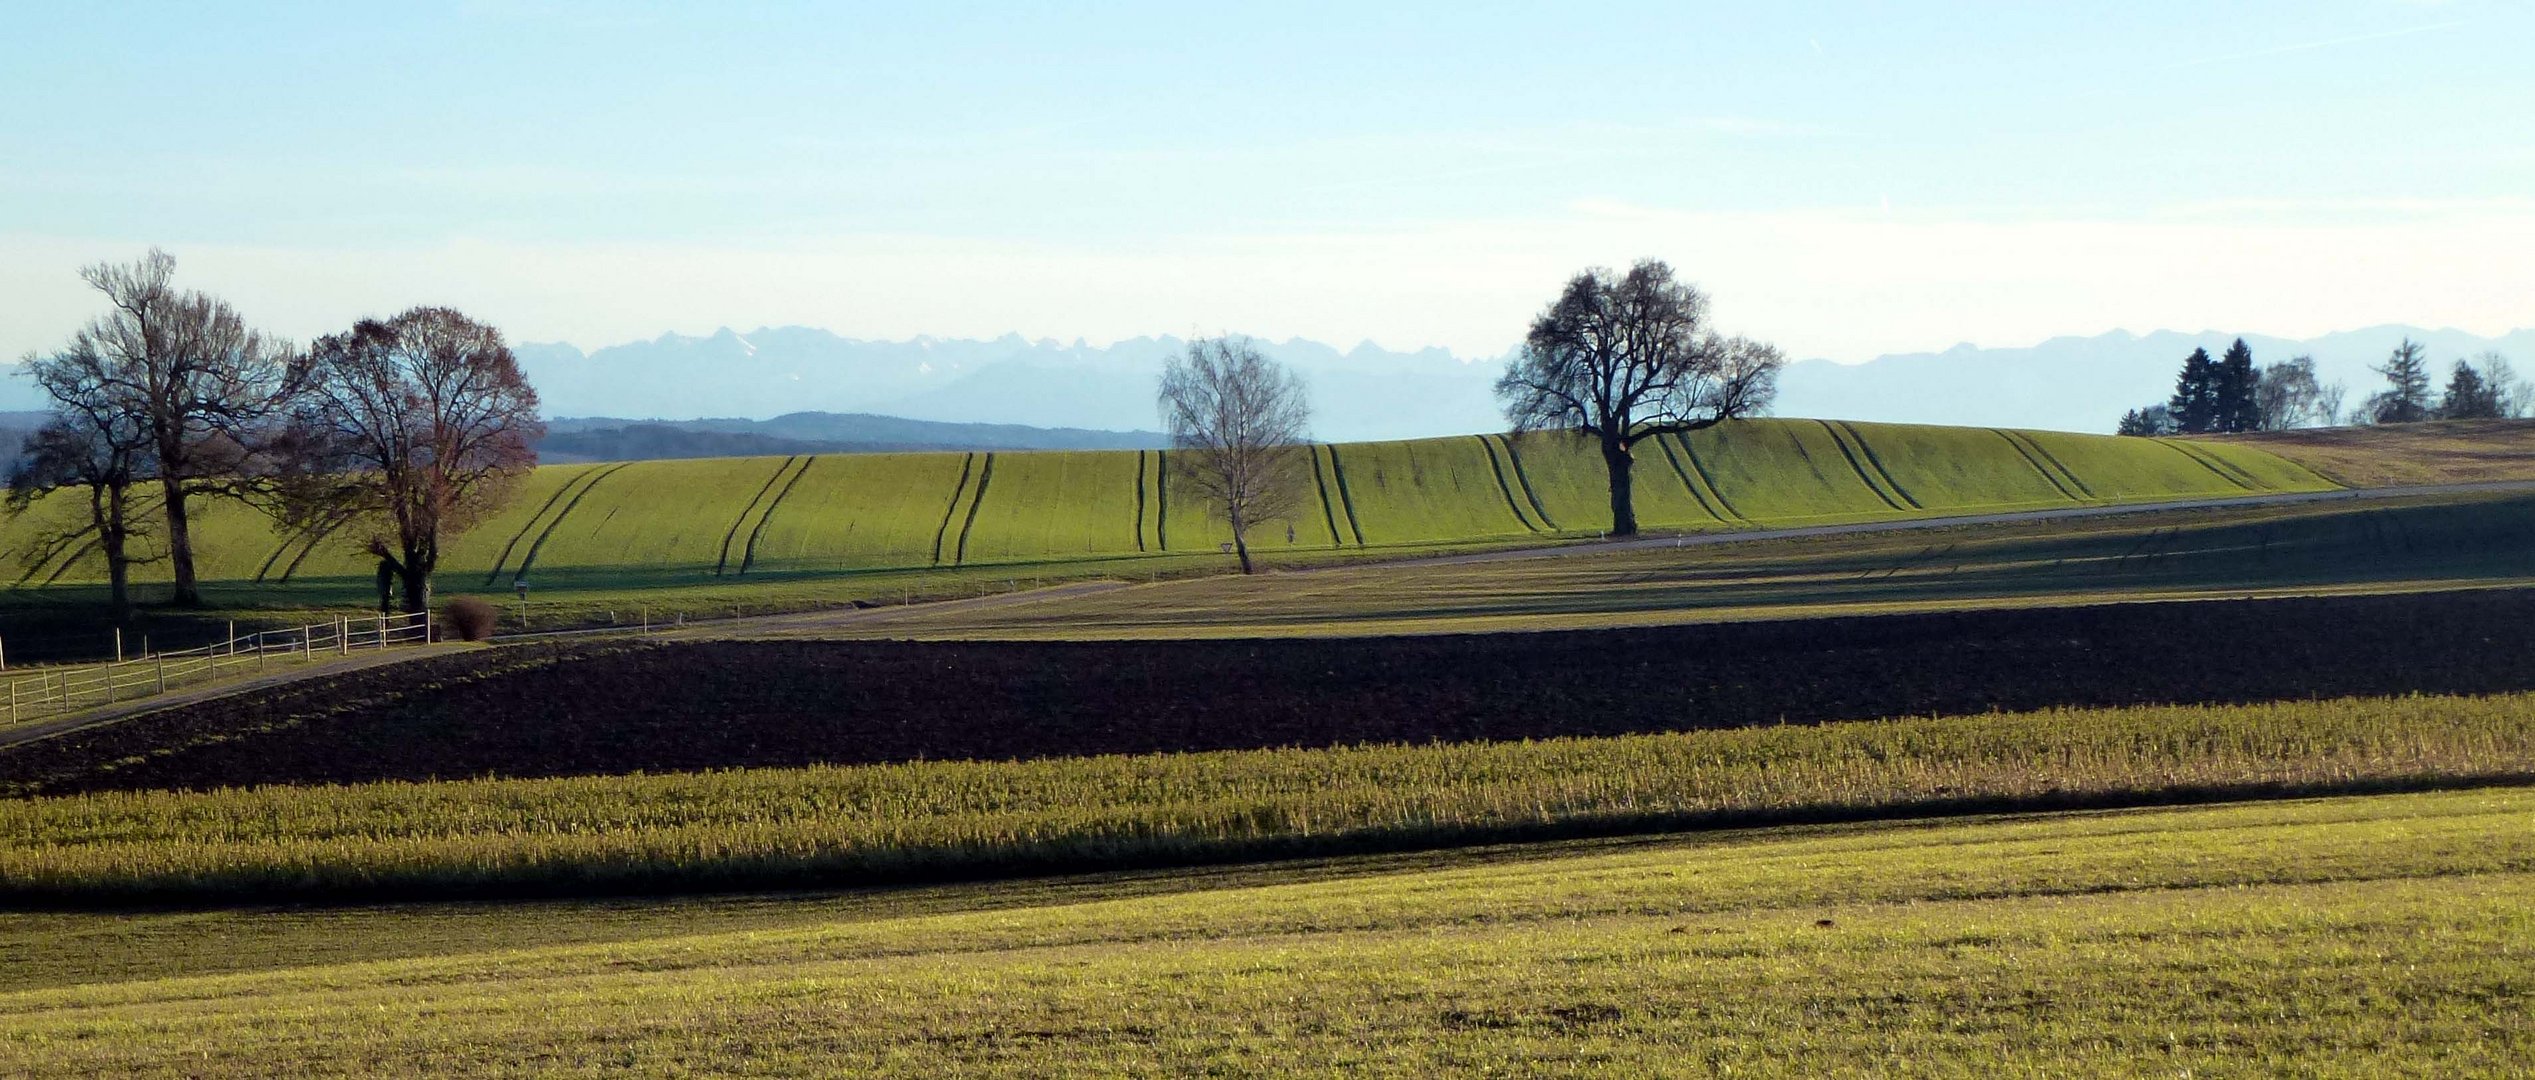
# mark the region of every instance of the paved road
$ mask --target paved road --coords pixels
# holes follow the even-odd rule
[[[1461,565],[1814,537],[1880,533],[1974,525],[2062,521],[2181,510],[2246,508],[2476,494],[2535,493],[2535,481],[2494,482],[2357,489],[2011,512],[1789,528],[1700,533],[1615,541],[1569,543],[1464,554],[1350,561],[1286,572],[1305,573],[1411,566]],[[1092,581],[918,605],[820,611],[723,619],[654,634],[685,639],[772,636],[878,621],[909,614],[930,615],[1024,605],[1089,595],[1126,587],[1126,582]],[[249,680],[132,701],[0,732],[0,749],[157,710],[235,695],[307,678],[342,673],[444,653],[446,648],[394,650],[301,667]],[[505,641],[629,631],[600,630],[506,637]]]

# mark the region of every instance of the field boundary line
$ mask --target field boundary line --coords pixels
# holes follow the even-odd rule
[[[1667,442],[1665,435],[1658,435],[1653,440],[1669,465],[1704,513],[1720,524],[1729,525],[1747,520],[1730,508],[1698,462],[1687,441],[1686,435],[1675,433],[1670,436],[1673,442]],[[1691,461],[1690,469],[1685,469],[1681,462],[1685,456]],[[1674,442],[1679,443],[1679,455],[1675,454]]]
[[[956,514],[962,499],[965,495],[969,479],[975,463],[976,452],[971,451],[964,454],[961,472],[940,524],[933,544],[931,562],[936,566],[940,565],[950,522]]]
[[[1926,506],[1918,500],[1900,483],[1891,469],[1884,464],[1864,434],[1853,422],[1839,420],[1838,424],[1886,486],[1913,510],[1925,510]]]
[[[2212,460],[2183,445],[2177,440],[2158,437],[2155,441],[2170,448],[2236,487],[2248,491],[2263,490],[2232,472],[2222,468]]]
[[[1336,481],[1342,505],[1347,515],[1349,527],[1359,548],[1366,546],[1358,515],[1352,501],[1351,491],[1336,444],[1327,444],[1332,474]]]
[[[518,543],[537,530],[540,521],[583,481],[603,470],[603,466],[593,465],[582,472],[568,478],[531,516],[505,545],[486,577],[485,587],[490,588],[497,584],[504,565],[508,563],[511,555]]]
[[[1546,512],[1545,507],[1537,495],[1512,438],[1499,434],[1499,442],[1504,448],[1515,477],[1534,513],[1549,530],[1557,530],[1559,526]]]
[[[2012,435],[2030,449],[2051,467],[2056,469],[2089,500],[2100,500],[2101,496],[2094,492],[2073,469],[2069,467],[2029,432],[2012,430]]]
[[[2040,475],[2065,498],[2071,501],[2083,501],[2062,479],[2047,468],[2017,439],[2005,429],[1989,429],[2009,445],[2036,473]]]
[[[766,505],[761,513],[745,544],[742,564],[739,573],[743,576],[752,569],[759,543],[773,517],[784,500],[820,457],[815,454],[803,456],[798,468],[793,470],[791,477]]]
[[[1139,449],[1137,453],[1135,484],[1136,516],[1135,521],[1135,550],[1140,554],[1146,552],[1145,529],[1147,510],[1147,467],[1148,451]]]
[[[1157,551],[1168,553],[1169,549],[1167,537],[1169,480],[1168,451],[1156,449],[1155,454],[1155,546]]]
[[[1480,441],[1487,455],[1492,472],[1507,506],[1524,528],[1535,533],[1542,531],[1524,513],[1514,497],[1506,477],[1504,467],[1498,456],[1496,447],[1485,434],[1471,436]]]
[[[1313,477],[1324,512],[1324,519],[1332,538],[1333,548],[1342,548],[1345,544],[1345,537],[1340,533],[1335,517],[1335,512],[1329,492],[1329,483],[1322,469],[1321,448],[1317,443],[1308,447],[1312,465]]]
[[[973,495],[970,499],[967,513],[958,536],[954,566],[964,565],[968,542],[984,498],[988,492],[996,454],[990,451],[985,453]]]
[[[627,462],[598,472],[556,513],[532,544],[514,573],[517,578],[525,578],[532,567],[538,554],[551,535],[587,495],[604,480],[633,463]]]
[[[739,533],[759,504],[796,459],[798,455],[788,455],[778,464],[726,532],[714,573],[715,577],[724,576],[727,567],[729,552]]]
[[[1860,481],[1890,509],[1901,512],[1907,509],[1872,476],[1857,452],[1851,448],[1839,429],[1829,421],[1817,421],[1831,437],[1836,447]]]

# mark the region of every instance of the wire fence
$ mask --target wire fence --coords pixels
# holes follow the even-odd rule
[[[274,665],[426,643],[432,639],[432,615],[427,613],[339,617],[329,622],[231,636],[224,641],[192,649],[156,653],[97,664],[45,668],[6,677],[7,721],[12,723],[75,712],[203,684],[250,669],[262,670]]]

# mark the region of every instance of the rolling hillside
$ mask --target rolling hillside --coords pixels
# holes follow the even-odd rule
[[[1174,490],[1167,450],[806,455],[549,466],[535,471],[501,513],[449,545],[441,589],[506,591],[521,576],[543,587],[672,585],[859,570],[1037,564],[1214,551],[1227,538],[1196,501]],[[1745,421],[1641,445],[1636,487],[1641,521],[1651,529],[1711,530],[2322,489],[2333,481],[2252,445],[1790,419]],[[1601,466],[1591,446],[1569,436],[1482,436],[1314,447],[1311,494],[1294,522],[1261,528],[1253,542],[1269,552],[1373,550],[1595,534],[1608,521]],[[281,535],[245,505],[212,505],[197,526],[205,581],[280,585],[368,579],[370,564],[349,536]],[[11,567],[14,588],[96,582],[103,572],[93,551]],[[44,525],[81,512],[74,499],[46,499],[0,529],[0,546],[19,552]],[[165,573],[153,565],[139,571],[144,582]]]

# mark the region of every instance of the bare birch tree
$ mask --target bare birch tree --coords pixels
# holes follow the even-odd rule
[[[1247,530],[1263,522],[1291,518],[1299,509],[1306,484],[1308,403],[1301,378],[1261,354],[1247,339],[1214,338],[1191,341],[1185,356],[1168,362],[1158,393],[1162,416],[1174,447],[1173,475],[1194,490],[1229,527],[1243,573],[1255,571],[1246,540]]]

